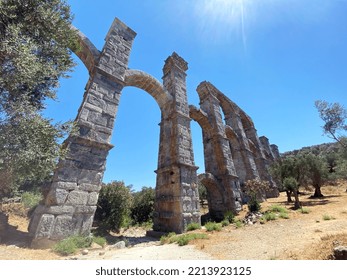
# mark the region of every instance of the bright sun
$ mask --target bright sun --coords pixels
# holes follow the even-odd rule
[[[242,38],[243,44],[245,47],[246,43],[245,22],[247,13],[250,5],[251,5],[253,0],[204,0],[202,1],[198,1],[197,8],[201,21],[204,23],[202,27],[204,32],[205,30],[208,34],[212,31],[215,36],[225,35],[226,31],[230,34],[230,32],[239,34]]]

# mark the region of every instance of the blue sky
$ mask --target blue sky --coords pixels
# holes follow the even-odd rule
[[[212,83],[252,117],[259,136],[266,135],[272,143],[277,144],[282,152],[331,141],[322,135],[321,123],[313,101],[320,99],[330,102],[338,102],[347,108],[347,0],[144,0],[113,1],[109,0],[68,0],[75,18],[73,23],[101,50],[105,36],[114,18],[117,17],[137,33],[130,58],[129,68],[142,70],[161,80],[164,61],[174,50],[188,62],[187,85],[189,103],[198,106],[199,101],[196,88],[200,82],[206,80]],[[134,88],[124,88],[112,138],[113,147],[108,158],[104,181],[121,180],[139,190],[143,186],[155,186],[155,170],[157,166],[160,112],[155,100],[144,91]],[[58,93],[58,102],[49,102],[45,114],[57,121],[66,121],[74,118],[81,103],[88,74],[82,63],[76,58],[76,66],[69,79],[62,80]],[[200,167],[199,173],[204,172],[202,140],[200,127],[192,121],[193,142],[196,165]]]

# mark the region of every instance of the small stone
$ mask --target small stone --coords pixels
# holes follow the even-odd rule
[[[81,254],[82,252],[82,255],[88,255],[89,251],[87,249],[83,249],[85,250],[82,250]]]
[[[116,243],[109,248],[113,249],[123,249],[127,246],[126,245],[124,241],[121,241]]]
[[[105,255],[106,252],[105,251],[101,251],[100,253],[99,251],[99,256]]]

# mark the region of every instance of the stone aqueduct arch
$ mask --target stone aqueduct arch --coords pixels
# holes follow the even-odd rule
[[[256,178],[272,180],[266,172],[266,163],[279,155],[277,146],[270,146],[266,138],[258,139],[252,120],[241,109],[211,84],[206,82],[201,83],[197,89],[201,102],[200,110],[187,104],[186,77],[187,63],[175,53],[168,57],[163,68],[163,84],[150,75],[141,71],[128,69],[128,61],[133,41],[136,33],[119,20],[115,19],[105,39],[105,44],[102,51],[97,50],[87,37],[78,31],[81,49],[77,54],[88,70],[90,77],[76,119],[79,130],[77,135],[68,137],[64,143],[69,150],[65,158],[60,160],[54,174],[50,189],[43,202],[36,209],[30,221],[29,232],[33,238],[33,246],[40,246],[48,242],[58,240],[74,234],[88,234],[91,228],[109,150],[113,147],[110,142],[122,89],[127,86],[137,87],[149,93],[156,101],[161,111],[160,134],[160,143],[158,160],[154,222],[154,231],[173,232],[182,233],[190,222],[200,223],[197,168],[194,162],[190,125],[192,119],[196,120],[202,128],[203,134],[206,173],[198,177],[209,188],[209,204],[212,215],[218,219],[228,210],[236,212],[240,210],[242,202],[240,181]],[[219,107],[224,111],[226,126],[223,123]],[[277,192],[274,186],[273,196]]]

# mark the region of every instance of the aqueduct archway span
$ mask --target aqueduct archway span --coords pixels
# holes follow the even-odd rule
[[[151,95],[156,101],[161,111],[160,136],[160,142],[157,173],[156,196],[154,219],[154,230],[180,232],[184,231],[187,225],[192,222],[200,222],[196,168],[194,163],[190,127],[190,122],[186,88],[186,77],[187,63],[174,52],[166,61],[163,70],[163,85],[150,75],[140,70],[128,70],[128,62],[133,41],[137,34],[116,18],[106,36],[104,48],[99,52],[91,42],[83,34],[79,33],[81,48],[77,53],[87,68],[90,74],[83,100],[76,118],[76,122],[79,129],[77,135],[69,136],[64,143],[68,149],[66,157],[60,160],[54,174],[50,189],[42,204],[37,207],[29,225],[29,231],[34,239],[34,243],[61,239],[74,234],[88,234],[91,228],[109,150],[113,147],[110,143],[122,90],[125,86],[133,86],[142,89]]]

